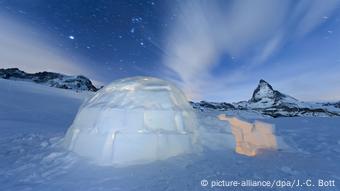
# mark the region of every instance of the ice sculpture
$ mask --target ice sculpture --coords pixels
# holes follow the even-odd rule
[[[196,149],[196,131],[197,121],[193,110],[182,91],[169,82],[151,77],[132,77],[115,81],[105,87],[99,91],[90,99],[84,102],[71,126],[68,130],[64,139],[64,145],[70,150],[82,156],[90,158],[103,165],[125,165],[145,163],[164,159],[184,153],[190,153]]]

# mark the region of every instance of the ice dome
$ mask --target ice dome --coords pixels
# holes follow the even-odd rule
[[[64,144],[68,149],[80,155],[93,159],[100,164],[109,165],[124,165],[144,163],[164,159],[184,153],[190,153],[196,149],[196,133],[197,123],[195,114],[182,91],[171,83],[163,80],[151,77],[132,77],[115,81],[105,87],[99,91],[91,98],[85,101],[80,108],[72,124],[65,135]]]

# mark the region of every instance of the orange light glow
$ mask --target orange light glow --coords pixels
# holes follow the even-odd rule
[[[236,142],[236,146],[235,150],[237,153],[249,156],[256,156],[259,149],[276,149],[277,147],[276,137],[273,133],[273,125],[271,124],[259,121],[255,121],[254,123],[250,123],[239,119],[235,117],[229,117],[224,114],[218,116],[218,120],[229,121],[232,131],[234,137]]]

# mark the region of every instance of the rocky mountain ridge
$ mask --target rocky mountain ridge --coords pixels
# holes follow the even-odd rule
[[[324,103],[308,102],[301,101],[293,97],[274,89],[269,83],[262,79],[261,78],[251,97],[248,101],[242,101],[234,103],[201,101],[199,102],[190,102],[193,108],[202,111],[247,111],[259,113],[263,115],[274,117],[285,117],[308,116],[331,117],[336,116],[340,116],[340,102],[326,102]],[[96,88],[89,79],[81,75],[75,76],[69,76],[52,72],[27,73],[16,68],[9,68],[7,69],[0,69],[0,78],[10,80],[27,81],[58,88],[80,91],[90,91],[95,92],[100,89]]]
[[[258,85],[254,91],[252,97],[247,101],[241,101],[236,103],[232,103],[220,102],[222,103],[202,101],[197,103],[191,102],[192,106],[200,111],[213,110],[227,111],[230,110],[251,110],[256,111],[268,116],[275,117],[284,117],[307,116],[320,116],[324,117],[333,116],[340,116],[340,102],[330,103],[331,102],[324,103],[304,102],[297,99],[291,96],[284,94],[279,91],[274,89],[269,83],[261,79]]]
[[[80,91],[90,91],[94,92],[98,90],[92,83],[89,79],[85,77],[80,75],[76,76],[69,76],[57,73],[49,72],[43,71],[45,72],[31,73],[27,73],[18,69],[19,68],[10,68],[6,69],[0,69],[0,78],[9,80],[28,81],[53,87],[65,89],[70,89]]]

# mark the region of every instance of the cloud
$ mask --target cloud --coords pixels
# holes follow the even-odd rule
[[[304,13],[302,17],[299,22],[297,29],[297,34],[301,36],[305,35],[316,27],[321,23],[325,22],[325,19],[330,17],[336,8],[338,8],[337,5],[339,4],[339,0],[313,0],[309,1],[304,1],[300,2],[301,6],[305,8]]]
[[[301,73],[293,78],[289,78],[278,80],[273,86],[283,92],[293,96],[301,100],[308,101],[339,101],[340,92],[340,88],[334,84],[340,84],[340,79],[338,78],[338,74],[334,76],[334,71],[340,71],[339,65],[334,67],[324,67],[317,70],[312,70],[304,69],[304,73]]]
[[[188,0],[175,5],[175,9],[179,11],[176,22],[172,26],[166,38],[165,49],[166,54],[164,54],[163,63],[167,68],[175,72],[178,76],[180,80],[180,84],[189,97],[193,99],[198,99],[205,98],[212,94],[211,92],[225,93],[232,82],[241,81],[248,77],[239,74],[245,70],[257,67],[263,64],[280,50],[285,44],[302,37],[312,31],[325,20],[321,18],[331,15],[339,1],[333,0],[296,1],[267,0],[219,1],[214,0],[206,1],[200,1]],[[213,70],[219,67],[219,61],[225,54],[231,57],[244,58],[249,62],[245,66],[239,67],[231,74],[232,76],[215,75]]]
[[[0,68],[4,68],[17,67],[28,72],[49,71],[58,72],[73,75],[78,74],[89,75],[90,73],[83,65],[79,64],[82,60],[75,58],[71,53],[67,54],[59,49],[56,41],[43,32],[24,23],[4,15],[0,15]]]

